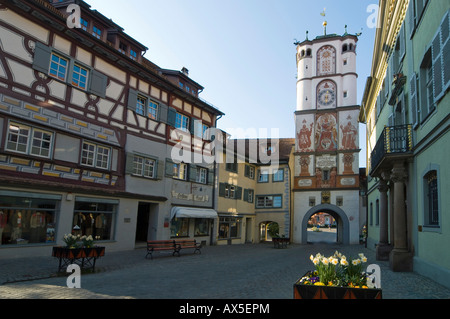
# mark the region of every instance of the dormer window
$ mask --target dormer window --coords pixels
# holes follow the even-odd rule
[[[118,51],[122,53],[122,54],[126,54],[127,50],[127,45],[122,42],[119,43],[119,47]]]
[[[82,18],[80,18],[81,29],[84,29],[82,30],[87,31],[88,29],[88,21]]]
[[[132,49],[130,49],[130,58],[136,61],[137,59],[137,52]]]
[[[92,35],[97,38],[100,39],[101,39],[102,31],[100,28],[94,25],[93,28],[93,30]]]

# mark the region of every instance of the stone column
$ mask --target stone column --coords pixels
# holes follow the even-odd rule
[[[377,260],[382,260],[386,261],[389,260],[389,254],[392,248],[389,244],[389,237],[388,214],[388,209],[387,192],[389,188],[387,184],[387,181],[389,177],[389,173],[382,173],[382,177],[379,182],[378,187],[380,194],[380,240],[376,250],[376,256]]]
[[[394,184],[394,192],[395,196],[394,201],[394,247],[389,256],[390,266],[393,271],[412,271],[412,254],[408,252],[407,235],[407,227],[406,212],[405,197],[404,184],[407,180],[407,172],[402,163],[397,163],[392,170],[391,179]]]

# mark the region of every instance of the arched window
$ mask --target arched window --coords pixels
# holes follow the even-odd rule
[[[437,170],[430,170],[425,174],[423,182],[424,182],[424,226],[435,227],[439,227],[440,223],[439,216],[439,199],[438,192],[439,194],[438,183],[438,175]]]
[[[333,74],[336,72],[336,51],[334,47],[329,45],[326,45],[322,47],[317,51],[317,74],[318,76],[322,75],[326,75]]]
[[[344,44],[342,48],[342,51],[345,52],[348,50],[348,45],[346,44]]]

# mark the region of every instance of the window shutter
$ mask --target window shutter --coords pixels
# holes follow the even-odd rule
[[[188,177],[190,182],[196,182],[197,178],[197,166],[192,164],[189,164],[188,167],[189,175]]]
[[[238,186],[236,186],[235,191],[235,199],[241,200],[242,198],[242,194],[243,188]]]
[[[244,192],[243,199],[246,203],[247,202],[249,201],[249,189],[244,189]]]
[[[442,92],[443,85],[442,87],[442,66],[440,38],[441,33],[439,29],[439,31],[434,38],[432,42],[432,62],[433,80],[433,84],[434,102],[436,103],[440,97]]]
[[[414,73],[411,78],[410,83],[410,103],[412,115],[413,123],[413,125],[417,124],[418,114],[418,104],[417,85],[417,77],[416,73]]]
[[[138,93],[136,90],[130,88],[129,90],[128,97],[128,101],[127,108],[131,110],[136,111],[136,109]]]
[[[250,167],[249,165],[245,165],[245,169],[244,174],[245,177],[249,177],[250,175]]]
[[[415,29],[416,24],[415,5],[415,0],[411,0],[409,4],[409,10],[408,8],[409,14],[409,27],[410,27],[409,31],[409,35],[410,39],[411,39]]]
[[[168,106],[164,104],[159,104],[159,113],[158,118],[161,122],[166,123],[167,123],[168,119]]]
[[[442,66],[443,74],[443,89],[444,93],[450,84],[450,9],[445,16],[441,25],[442,47],[442,52],[443,68]]]
[[[134,170],[134,154],[132,153],[126,153],[126,162],[125,173],[128,174],[133,174]]]
[[[221,197],[225,197],[225,191],[227,184],[223,183],[220,183],[219,186],[219,196]]]
[[[164,175],[164,160],[157,160],[156,163],[156,179],[158,180],[162,180]]]
[[[210,185],[214,185],[215,176],[214,173],[214,169],[208,169],[208,184]]]
[[[173,168],[174,162],[170,159],[166,159],[165,170],[165,175],[169,177],[173,177],[174,170]]]
[[[176,110],[174,108],[170,107],[168,108],[167,123],[167,124],[173,127],[175,127],[176,117]]]
[[[90,91],[93,94],[98,96],[105,99],[107,82],[107,77],[103,74],[99,72],[96,70],[92,70],[91,78]]]
[[[403,59],[406,51],[405,32],[405,24],[404,22],[400,30],[399,39],[399,46],[400,44],[399,51],[399,66],[400,64],[400,63]]]
[[[189,131],[190,133],[195,135],[196,132],[197,134],[196,130],[195,125],[196,127],[195,123],[196,125],[196,119],[192,117],[190,118],[189,119]]]
[[[32,67],[36,70],[45,74],[49,74],[49,68],[50,64],[51,54],[52,51],[50,47],[45,45],[40,42],[36,42],[35,47],[34,58]]]

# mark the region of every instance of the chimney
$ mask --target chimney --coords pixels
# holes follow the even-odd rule
[[[187,68],[183,67],[181,71],[184,75],[189,76],[189,70]]]

